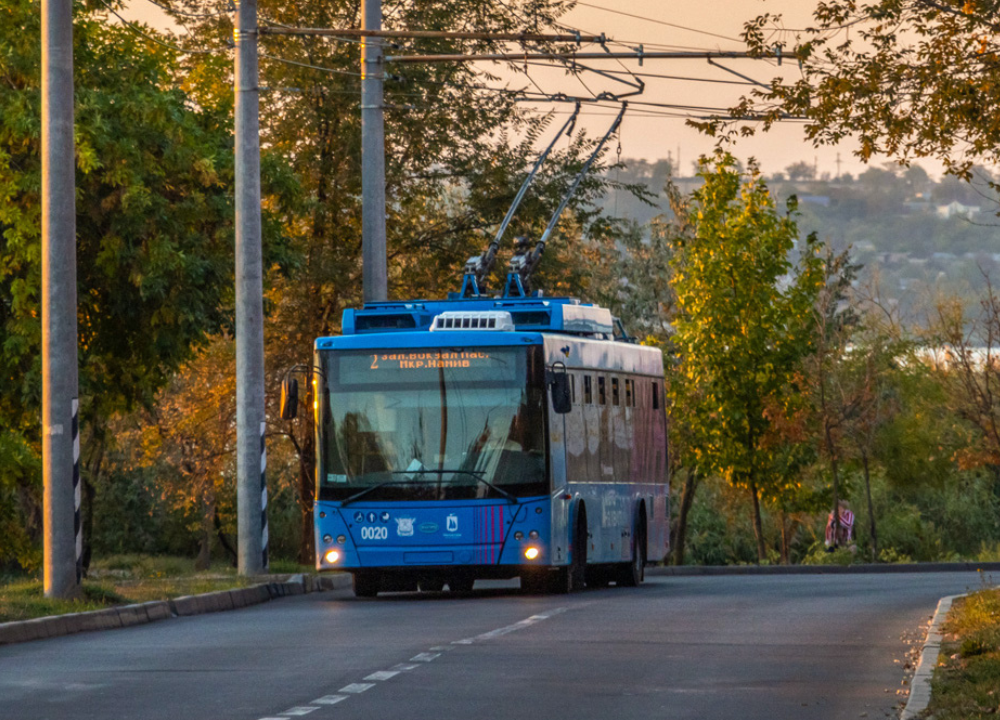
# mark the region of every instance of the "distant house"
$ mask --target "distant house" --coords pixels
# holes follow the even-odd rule
[[[831,197],[824,195],[800,195],[798,198],[801,203],[814,204],[829,208],[831,201]]]
[[[940,205],[936,207],[936,212],[939,217],[946,219],[957,216],[969,218],[979,213],[980,209],[975,206],[969,206],[954,200],[953,202],[946,205]]]

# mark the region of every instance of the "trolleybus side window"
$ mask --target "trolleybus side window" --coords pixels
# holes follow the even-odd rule
[[[619,378],[614,377],[611,379],[612,395],[612,405],[616,406],[620,404],[620,385]]]
[[[589,375],[584,375],[584,404],[589,405],[593,405],[593,398],[592,377]]]
[[[600,405],[606,405],[607,403],[606,380],[605,376],[598,376],[598,400]]]
[[[659,401],[659,382],[654,381],[652,385],[652,393],[653,409],[659,409],[660,406]]]

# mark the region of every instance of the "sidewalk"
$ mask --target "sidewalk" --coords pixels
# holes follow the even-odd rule
[[[297,574],[282,580],[274,580],[244,588],[179,597],[171,600],[149,602],[86,612],[66,614],[0,624],[0,646],[17,643],[90,631],[126,627],[175,618],[236,609],[266,602],[282,597],[349,587],[352,581],[348,574],[319,576]]]

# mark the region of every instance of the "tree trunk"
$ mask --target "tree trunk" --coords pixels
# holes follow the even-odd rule
[[[216,531],[216,535],[221,545],[226,552],[230,559],[230,563],[234,569],[238,567],[238,553],[229,540],[223,531],[221,518],[219,514],[217,504],[213,516],[213,523]]]
[[[304,440],[299,457],[299,486],[301,526],[302,540],[300,546],[299,563],[306,565],[311,565],[315,563],[315,537],[313,512],[315,496],[315,485],[314,474],[316,457],[315,438],[312,432],[308,432]]]
[[[105,436],[102,428],[101,432],[94,426],[90,435],[88,458],[86,465],[80,468],[86,472],[81,472],[82,505],[81,514],[83,547],[82,552],[82,575],[87,577],[92,556],[94,508],[95,495],[95,483],[99,479],[102,468],[105,448]]]
[[[789,565],[789,560],[790,530],[788,526],[787,514],[783,508],[780,512],[781,532],[781,565]]]
[[[828,452],[830,459],[832,478],[833,510],[833,541],[831,547],[835,549],[838,546],[840,531],[839,496],[839,469],[837,455],[833,440],[829,422],[824,421],[825,437]]]
[[[870,532],[872,547],[872,563],[877,562],[878,556],[878,545],[876,521],[871,492],[869,461],[867,452],[862,452],[863,471],[865,483],[866,495],[870,527]]]
[[[195,565],[195,570],[204,571],[210,569],[211,561],[212,542],[215,534],[214,526],[215,506],[214,489],[206,488],[203,497],[203,507],[199,543],[199,553]]]
[[[672,565],[684,565],[684,557],[688,514],[692,506],[698,480],[696,470],[692,469],[688,471],[682,491],[680,505],[674,539]]]
[[[766,551],[763,533],[761,514],[758,491],[755,482],[751,479],[749,485],[750,493],[752,498],[754,530],[757,544],[758,564],[762,562],[766,559]]]

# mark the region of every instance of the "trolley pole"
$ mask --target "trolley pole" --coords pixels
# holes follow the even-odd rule
[[[78,424],[77,419],[78,370],[77,361],[74,118],[72,1],[68,0],[42,0],[42,396],[42,420],[44,551],[44,594],[48,597],[71,598],[79,593],[81,549]]]
[[[236,19],[235,98],[236,350],[238,526],[238,561],[240,575],[253,575],[265,572],[268,566],[267,545],[265,462],[264,362],[261,215],[257,33],[257,0],[239,0]]]
[[[385,160],[383,90],[384,64],[382,37],[364,37],[362,53],[362,83],[361,106],[362,136],[362,239],[363,261],[363,300],[367,302],[387,300],[387,262],[385,208]],[[364,31],[380,31],[382,22],[381,0],[363,0],[362,13],[362,26]]]

